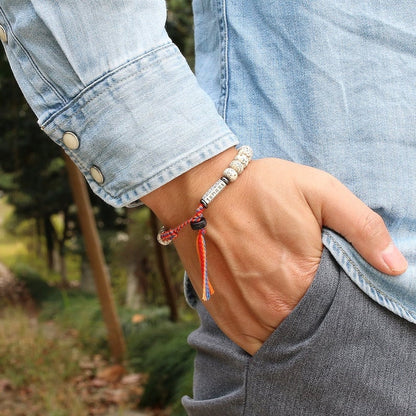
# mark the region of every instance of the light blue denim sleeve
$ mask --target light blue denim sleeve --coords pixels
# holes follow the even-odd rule
[[[199,86],[184,59],[165,31],[166,9],[164,0],[88,0],[55,1],[51,0],[0,0],[0,36],[14,74],[42,129],[67,152],[83,173],[94,191],[112,206],[125,206],[238,142],[217,112],[212,102]]]

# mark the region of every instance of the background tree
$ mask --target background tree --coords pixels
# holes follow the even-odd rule
[[[166,29],[169,35],[173,41],[178,47],[186,58],[192,69],[194,66],[194,49],[193,26],[193,18],[191,0],[167,0],[168,11]]]
[[[15,81],[3,52],[0,53],[0,93],[6,104],[0,114],[0,190],[8,196],[8,202],[14,206],[16,216],[18,221],[30,219],[35,220],[37,232],[43,237],[46,250],[46,258],[48,266],[51,270],[57,268],[61,274],[64,284],[66,280],[65,256],[66,246],[66,241],[71,238],[76,238],[79,234],[75,213],[65,165],[59,147],[46,137],[37,124],[35,116],[26,102]],[[96,197],[92,196],[99,228],[109,230],[123,230],[125,226],[125,215],[123,210],[115,210]],[[58,264],[55,264],[55,257],[59,258]],[[57,216],[61,221],[56,221]]]
[[[56,245],[62,258],[65,252],[65,242],[68,237],[69,209],[71,198],[67,184],[65,167],[59,153],[59,149],[47,140],[44,134],[38,127],[34,116],[24,99],[12,75],[3,52],[0,59],[0,93],[2,97],[7,97],[6,103],[0,115],[0,189],[8,195],[8,199],[15,209],[15,215],[20,219],[33,219],[37,225],[35,229],[45,237],[48,267],[52,269],[54,265],[54,250]],[[62,214],[64,227],[61,231],[57,229],[52,219],[53,214]],[[64,280],[66,278],[65,269],[61,260],[61,271]]]
[[[58,269],[65,284],[66,280],[65,253],[68,249],[68,241],[74,242],[70,249],[75,249],[81,257],[85,259],[85,252],[80,234],[66,172],[60,149],[40,129],[36,122],[36,118],[23,97],[13,77],[4,53],[1,48],[0,53],[0,94],[5,104],[0,115],[0,192],[7,194],[8,202],[14,206],[15,223],[27,220],[33,220],[37,234],[45,249],[45,259],[50,269]],[[190,0],[167,0],[168,14],[166,27],[169,34],[193,67],[193,24]],[[91,193],[91,199],[106,257],[110,257],[110,251],[120,235],[127,234],[126,209],[113,209]],[[148,277],[155,272],[148,269],[155,266],[149,258],[154,258],[154,251],[150,257],[146,254],[150,249],[154,250],[152,244],[147,241],[136,246],[145,247],[144,253],[136,252],[141,261],[135,261],[135,274],[141,277],[141,286],[147,293],[144,298],[156,300],[160,298],[160,291]],[[174,265],[174,288],[178,292],[181,288],[176,257],[170,251],[169,256]],[[150,227],[146,221],[145,227]]]

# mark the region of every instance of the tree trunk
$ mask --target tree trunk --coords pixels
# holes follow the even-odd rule
[[[66,248],[65,244],[67,239],[68,227],[68,213],[67,208],[63,213],[64,228],[61,237],[59,238],[55,230],[55,234],[57,239],[58,244],[59,256],[59,272],[61,276],[61,282],[64,287],[68,287],[69,285],[67,274],[66,259],[65,257],[66,253]]]
[[[42,228],[41,219],[38,217],[37,216],[35,220],[36,226],[36,234],[34,238],[35,252],[37,257],[40,258],[41,258],[42,254],[42,247],[41,242],[42,232]]]
[[[106,323],[108,340],[111,352],[114,359],[119,362],[123,361],[126,347],[120,323],[118,318],[110,285],[110,279],[106,267],[103,252],[91,206],[85,179],[68,156],[64,155],[68,170],[71,187],[78,212],[78,216],[84,240],[88,258],[92,269],[104,322]]]
[[[143,295],[141,292],[139,284],[139,280],[136,275],[137,265],[134,263],[132,263],[127,266],[127,279],[126,292],[125,303],[128,308],[134,309],[138,309],[142,306],[143,302]]]
[[[48,214],[45,214],[43,219],[44,227],[44,233],[46,242],[47,256],[47,265],[49,270],[52,271],[54,268],[54,246],[53,227],[50,218]]]
[[[65,255],[65,240],[61,240],[58,242],[59,246],[59,271],[61,278],[61,283],[64,287],[68,287],[69,283],[67,275],[67,271]]]

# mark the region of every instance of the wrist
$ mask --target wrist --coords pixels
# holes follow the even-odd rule
[[[200,201],[201,197],[214,182],[218,180],[224,170],[236,154],[236,147],[232,147],[207,160],[145,196],[142,200],[158,217],[166,226],[172,226],[183,221],[186,218],[193,214]]]

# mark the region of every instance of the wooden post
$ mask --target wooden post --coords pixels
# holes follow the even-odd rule
[[[110,285],[110,279],[106,267],[101,244],[96,226],[95,220],[91,206],[85,179],[70,158],[65,154],[64,156],[66,163],[71,188],[78,212],[78,216],[86,248],[87,255],[90,263],[93,274],[98,296],[101,306],[103,318],[106,325],[109,345],[113,357],[118,363],[123,360],[125,352],[125,344],[121,328],[116,311]]]

